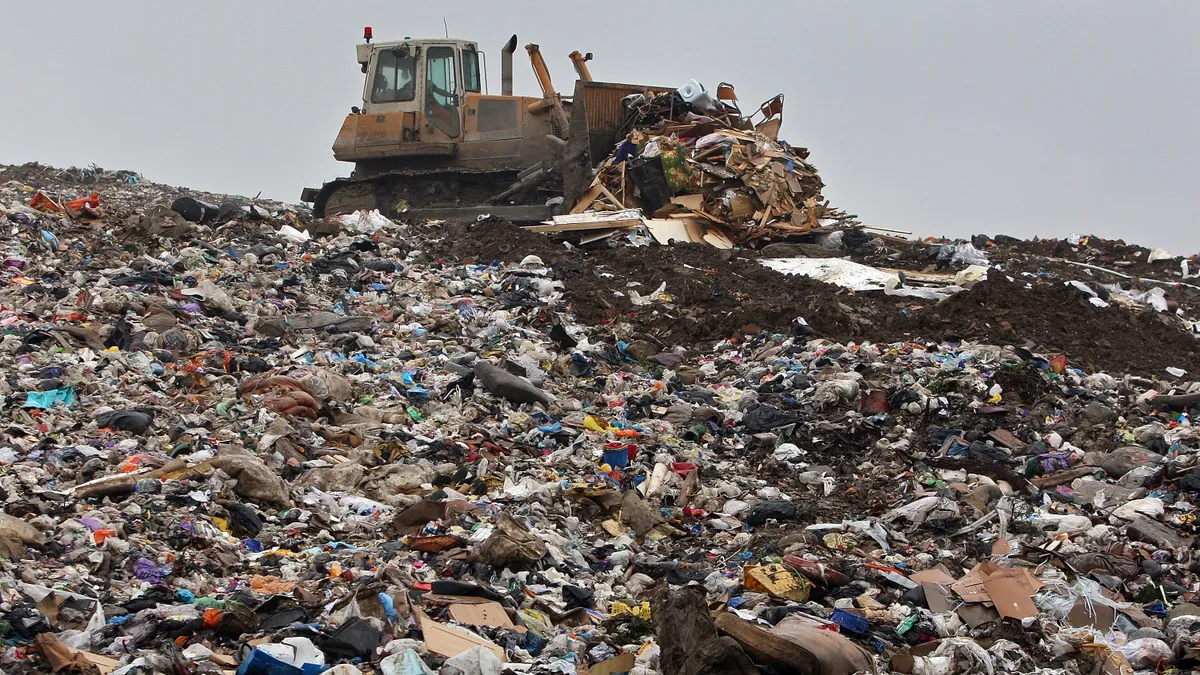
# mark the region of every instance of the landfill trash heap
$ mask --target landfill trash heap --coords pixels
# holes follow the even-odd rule
[[[1200,572],[1195,561],[1199,438],[1189,422],[1200,407],[1191,260],[1092,237],[1028,242],[1002,237],[908,243],[855,230],[766,252],[692,245],[570,247],[503,222],[401,223],[369,211],[320,220],[288,204],[187,191],[95,167],[62,171],[35,164],[0,168],[0,226],[4,230],[0,402],[0,669],[5,673],[156,673],[486,675],[517,673],[712,675],[896,673],[938,674],[1187,672],[1200,664]]]

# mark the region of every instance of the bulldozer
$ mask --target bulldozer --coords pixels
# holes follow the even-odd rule
[[[518,38],[514,34],[501,49],[501,94],[487,93],[486,58],[475,42],[457,39],[406,39],[390,42],[373,42],[372,28],[367,27],[355,53],[365,79],[361,106],[354,106],[344,121],[333,145],[335,159],[355,164],[350,176],[326,182],[320,189],[304,188],[302,201],[311,203],[316,217],[333,216],[362,209],[378,209],[382,214],[415,219],[470,219],[486,214],[518,222],[540,221],[567,210],[590,186],[595,165],[608,156],[623,133],[626,97],[672,90],[668,88],[593,81],[588,66],[592,54],[572,53],[570,57],[578,76],[570,98],[557,93],[538,44],[525,46],[542,93],[539,98],[513,95],[513,58]]]

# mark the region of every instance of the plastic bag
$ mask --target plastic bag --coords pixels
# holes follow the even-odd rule
[[[1126,658],[1134,668],[1139,669],[1154,667],[1160,660],[1172,658],[1173,654],[1171,647],[1161,640],[1154,638],[1143,638],[1130,641],[1117,649]]]
[[[480,645],[472,648],[458,655],[447,660],[440,671],[442,675],[500,675],[503,668],[501,661],[488,647]]]
[[[432,671],[414,650],[410,648],[400,653],[389,656],[382,660],[380,667],[384,675],[434,675]]]

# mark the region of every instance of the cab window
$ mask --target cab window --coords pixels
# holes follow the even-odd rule
[[[379,52],[377,66],[372,87],[372,103],[383,103],[411,101],[415,98],[415,57],[408,51],[393,50]]]
[[[452,138],[458,137],[461,132],[457,75],[457,67],[455,61],[455,48],[448,46],[435,46],[427,48],[426,75],[424,105],[428,122]]]
[[[456,104],[454,100],[457,87],[456,78],[456,70],[454,60],[454,49],[450,47],[430,47],[427,51],[428,56],[427,65],[427,99],[443,107],[451,107]]]
[[[464,90],[468,92],[479,93],[481,89],[479,61],[479,57],[478,52],[468,49],[462,50]]]

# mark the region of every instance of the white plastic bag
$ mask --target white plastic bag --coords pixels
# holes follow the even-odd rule
[[[441,675],[500,675],[503,665],[497,656],[487,647],[481,645],[472,648],[446,661],[440,671]]]

